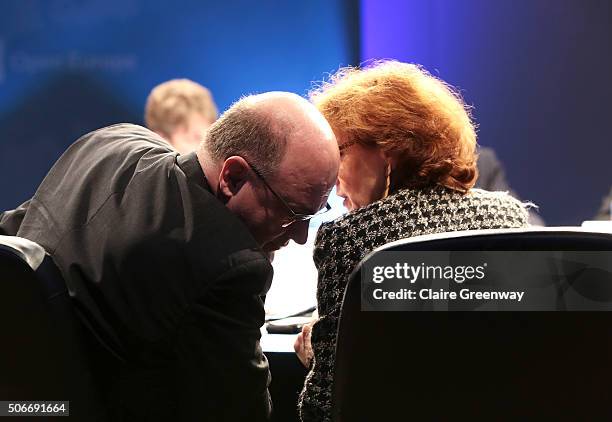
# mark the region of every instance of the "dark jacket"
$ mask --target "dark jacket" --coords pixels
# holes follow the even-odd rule
[[[13,210],[10,210],[0,213],[0,235],[16,236],[22,221],[24,217],[30,202],[30,199],[22,204],[17,208]]]
[[[269,288],[273,271],[270,264],[243,223],[212,195],[195,153],[180,157],[155,133],[135,125],[121,124],[98,130],[84,136],[71,146],[52,168],[31,200],[17,234],[40,244],[49,252],[61,271],[73,299],[92,329],[114,356],[98,366],[98,375],[113,420],[266,420],[270,413],[268,363],[259,346],[260,329],[265,319],[261,297]]]

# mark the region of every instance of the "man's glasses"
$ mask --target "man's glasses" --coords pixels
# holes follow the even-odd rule
[[[289,213],[291,217],[289,221],[280,225],[285,228],[296,222],[307,221],[315,217],[325,213],[332,209],[329,203],[326,203],[325,207],[320,210],[314,214],[303,214],[294,212],[292,208],[288,204],[269,184],[257,168],[249,162],[245,160],[249,165],[254,173],[265,185],[274,196],[282,203]]]

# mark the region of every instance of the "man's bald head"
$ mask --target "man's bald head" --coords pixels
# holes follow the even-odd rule
[[[303,132],[317,130],[324,133],[324,138],[334,137],[331,129],[321,114],[306,100],[295,94],[283,92],[271,92],[245,97],[233,104],[210,128],[204,141],[201,146],[199,154],[215,161],[222,161],[231,156],[242,156],[257,167],[267,177],[275,173],[287,151],[288,144],[300,137]],[[311,140],[320,142],[320,136],[313,136]]]
[[[334,135],[328,123],[312,104],[295,94],[280,92],[273,92],[241,98],[211,126],[197,154],[213,190],[218,185],[216,194],[223,199],[227,207],[244,221],[264,249],[271,250],[276,249],[291,239],[303,243],[306,239],[307,223],[294,224],[281,229],[296,214],[313,214],[325,205],[329,192],[335,183],[339,165],[339,154]],[[266,187],[256,174],[261,174],[270,185]]]

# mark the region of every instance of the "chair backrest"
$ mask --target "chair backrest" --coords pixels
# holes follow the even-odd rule
[[[0,324],[2,335],[2,353],[0,361],[0,397],[4,400],[70,401],[70,416],[80,420],[105,420],[89,359],[84,330],[75,314],[68,292],[57,268],[49,256],[45,256],[44,250],[34,243],[18,238],[7,239],[1,235],[0,242]],[[14,244],[18,239],[19,245]]]
[[[612,312],[449,312],[437,311],[415,312],[388,312],[362,311],[361,275],[367,261],[384,251],[609,251],[612,262],[612,234],[560,229],[540,230],[505,230],[453,233],[420,237],[391,243],[366,257],[351,276],[344,297],[338,331],[333,392],[333,414],[336,421],[392,420],[477,419],[573,418],[577,419],[611,417],[612,377]],[[599,279],[595,291],[602,291],[607,309],[612,308],[612,279],[609,273],[606,278]],[[549,274],[551,280],[539,282],[559,283],[559,274],[569,269],[562,265]],[[566,274],[565,283],[572,278],[588,284],[591,280]],[[568,290],[551,289],[549,294],[558,295]]]

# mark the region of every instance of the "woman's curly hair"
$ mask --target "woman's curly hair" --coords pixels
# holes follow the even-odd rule
[[[337,137],[345,142],[355,142],[380,148],[390,157],[394,157],[397,164],[391,175],[392,189],[425,187],[437,184],[462,192],[467,192],[474,184],[477,177],[476,132],[468,108],[457,91],[419,66],[390,60],[373,62],[361,69],[353,68],[342,68],[319,87],[310,92],[310,99],[329,122]]]

